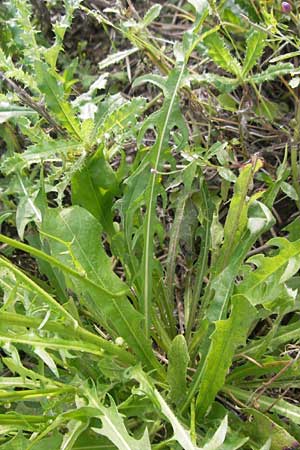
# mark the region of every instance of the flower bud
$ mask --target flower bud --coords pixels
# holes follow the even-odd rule
[[[282,2],[281,5],[281,9],[283,13],[288,14],[291,12],[292,8],[291,4],[288,2]]]

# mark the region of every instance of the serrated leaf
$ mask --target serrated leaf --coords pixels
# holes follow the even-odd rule
[[[255,75],[248,78],[248,81],[251,81],[257,84],[262,83],[266,81],[271,81],[280,76],[287,75],[285,74],[290,74],[293,72],[294,68],[293,64],[289,63],[279,63],[275,65],[269,65],[267,69],[263,72]]]
[[[218,33],[214,33],[205,38],[204,42],[208,49],[208,53],[215,63],[217,65],[228,72],[231,73],[237,77],[241,77],[241,67],[239,63],[235,57],[231,54],[223,39]]]
[[[36,70],[39,88],[46,98],[47,107],[56,115],[60,122],[76,139],[81,140],[80,130],[78,122],[68,102],[64,98],[64,91],[62,86],[54,76],[50,72],[46,64],[37,61],[36,66]]]
[[[235,78],[231,78],[223,76],[213,73],[206,73],[208,74],[195,75],[191,75],[189,80],[194,81],[200,83],[206,83],[214,86],[221,92],[225,93],[229,93],[236,89],[239,84],[239,83]]]
[[[151,450],[151,447],[149,439],[147,427],[142,437],[142,438],[138,440],[130,436],[124,424],[124,420],[118,411],[116,405],[111,397],[111,405],[107,407],[102,406],[100,410],[101,414],[100,419],[101,417],[102,427],[100,428],[92,428],[92,430],[99,434],[107,437],[119,450]]]
[[[266,45],[266,34],[260,31],[253,30],[250,34],[247,40],[247,44],[245,58],[243,64],[243,68],[242,70],[243,76],[246,76],[248,73],[254,66],[258,61],[261,56]]]

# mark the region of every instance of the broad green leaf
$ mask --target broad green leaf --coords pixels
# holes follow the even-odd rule
[[[300,240],[291,242],[284,238],[274,238],[269,241],[269,245],[278,247],[279,250],[277,255],[268,257],[261,254],[250,258],[247,262],[256,265],[257,269],[248,273],[239,285],[236,290],[240,294],[246,296],[250,303],[254,305],[270,303],[283,293],[279,289],[280,284],[285,289],[284,283],[291,278],[300,268]]]
[[[252,76],[247,80],[249,81],[258,84],[262,83],[266,81],[271,81],[280,76],[293,73],[294,67],[291,63],[279,63],[275,65],[269,65],[267,69],[263,72]]]
[[[56,78],[49,72],[49,68],[44,63],[38,62],[36,64],[36,70],[39,88],[45,96],[47,105],[50,111],[54,113],[60,121],[60,122],[70,133],[74,138],[80,141],[81,137],[79,125],[77,120],[68,102],[64,98],[64,91],[62,86]]]
[[[231,54],[222,37],[218,33],[214,33],[209,35],[209,36],[205,38],[204,42],[208,49],[209,56],[212,58],[216,65],[239,78],[242,72],[241,67],[239,63],[235,57]]]
[[[25,189],[25,195],[20,198],[17,208],[16,215],[16,225],[18,232],[19,237],[23,240],[24,236],[25,229],[28,223],[32,222],[41,223],[41,212],[35,204],[36,197],[38,193],[36,191],[34,195],[30,195]],[[22,183],[23,187],[25,185]]]
[[[114,330],[117,336],[121,336],[132,349],[148,367],[156,368],[161,373],[161,367],[154,357],[149,341],[143,336],[142,329],[143,318],[134,308],[125,295],[129,288],[113,273],[112,263],[102,247],[101,240],[102,229],[98,221],[85,209],[78,207],[73,207],[60,210],[56,209],[49,210],[43,220],[42,232],[46,233],[52,256],[75,269],[102,288],[102,296],[91,284],[89,289],[84,282],[73,278],[72,283],[78,293],[83,295],[84,300],[92,315],[105,327]],[[120,295],[123,291],[124,295]]]
[[[230,95],[226,93],[222,94],[220,94],[217,98],[222,108],[228,111],[235,112],[237,111],[239,106],[237,101]]]
[[[248,73],[254,66],[258,61],[261,56],[266,45],[266,34],[260,31],[252,30],[247,40],[247,45],[245,57],[243,65],[242,73],[245,77]]]
[[[142,437],[142,438],[138,440],[130,436],[124,424],[124,420],[118,411],[116,405],[111,397],[111,404],[108,408],[104,406],[100,407],[102,427],[98,428],[93,427],[92,430],[106,437],[120,450],[151,450],[151,447],[149,439],[147,427]]]
[[[233,356],[238,346],[245,344],[249,328],[256,315],[256,310],[248,302],[246,298],[242,296],[234,296],[232,299],[232,311],[229,319],[217,321],[215,324],[215,330],[211,337],[211,345],[200,375],[198,383],[199,387],[199,391],[196,404],[198,413],[203,416],[214,400],[217,394],[224,384],[226,375],[231,365]]]
[[[184,400],[186,393],[186,378],[188,363],[190,358],[189,357],[187,345],[185,339],[183,335],[178,335],[173,339],[168,355],[168,370],[167,377],[170,388],[170,396],[172,401],[176,404],[180,404]]]
[[[235,250],[231,255],[225,268],[213,278],[205,293],[203,302],[207,303],[206,317],[211,321],[223,319],[226,317],[230,297],[234,288],[235,279],[239,272],[248,252],[261,234],[269,229],[274,224],[274,219],[268,208],[263,204],[255,200],[250,206],[248,210],[249,217],[247,223],[247,229],[241,237],[239,246],[237,244]]]
[[[72,197],[72,201],[73,205],[80,205],[91,213],[100,223],[106,232],[113,236],[114,233],[112,215],[113,197],[118,194],[119,189],[115,173],[105,159],[103,152],[103,148],[99,148],[97,152],[88,159],[82,169],[76,172],[71,181]]]

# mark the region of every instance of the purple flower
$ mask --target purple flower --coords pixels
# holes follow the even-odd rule
[[[282,2],[281,4],[281,8],[283,13],[288,14],[291,12],[292,8],[291,4],[288,2]]]

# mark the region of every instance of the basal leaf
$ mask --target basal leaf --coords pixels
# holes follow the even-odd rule
[[[149,128],[155,129],[157,134],[156,141],[150,152],[149,159],[151,171],[150,182],[145,194],[146,212],[144,234],[144,244],[141,274],[144,284],[141,305],[141,309],[145,318],[145,330],[146,336],[149,335],[149,331],[151,320],[152,286],[153,262],[153,249],[154,227],[156,202],[158,191],[159,176],[157,172],[161,169],[162,157],[169,144],[170,131],[176,126],[180,131],[182,136],[181,141],[182,145],[186,143],[188,138],[188,133],[185,122],[181,113],[178,100],[178,94],[184,74],[185,65],[178,69],[174,69],[170,74],[166,82],[165,93],[165,100],[162,108],[157,112],[153,113],[150,117],[146,119],[141,130],[140,139]]]
[[[130,369],[129,376],[134,379],[139,383],[141,392],[147,396],[154,404],[155,406],[159,408],[164,416],[168,419],[172,426],[174,434],[174,439],[176,439],[185,450],[199,450],[199,448],[195,447],[191,439],[190,434],[186,428],[184,428],[174,413],[161,395],[158,391],[153,385],[146,374],[142,371],[141,367],[135,367]]]
[[[249,303],[245,297],[241,296],[234,296],[232,299],[232,311],[229,319],[217,321],[215,324],[215,330],[211,337],[211,345],[199,378],[199,391],[196,404],[198,413],[203,416],[213,401],[216,395],[225,383],[225,378],[232,361],[236,348],[245,343],[249,328],[256,315],[256,310]]]
[[[241,171],[234,188],[234,194],[231,200],[224,228],[224,242],[218,258],[218,262],[216,272],[220,271],[226,267],[231,256],[235,250],[236,246],[240,244],[240,239],[247,226],[247,220],[248,222],[247,214],[250,201],[246,199],[247,195],[255,173],[262,165],[261,161],[257,160],[252,164],[247,164]]]
[[[121,336],[132,349],[148,367],[157,368],[160,373],[162,369],[154,357],[149,341],[143,336],[142,329],[143,318],[134,308],[125,295],[129,288],[115,274],[112,269],[112,264],[101,245],[101,235],[102,229],[98,221],[87,211],[77,206],[71,208],[49,210],[43,220],[42,231],[46,233],[51,255],[83,274],[103,289],[101,296],[95,287],[89,287],[82,281],[71,279],[76,291],[81,295],[93,316],[105,327],[115,331],[117,336]],[[119,296],[122,291],[124,295]]]

